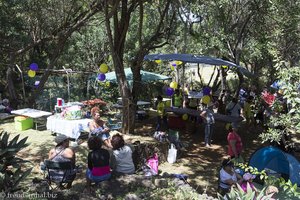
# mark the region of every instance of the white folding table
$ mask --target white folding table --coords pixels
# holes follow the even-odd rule
[[[24,116],[28,117],[33,118],[33,119],[35,126],[36,130],[40,127],[45,126],[45,122],[47,117],[51,116],[53,114],[50,112],[45,111],[29,108],[25,108],[23,109],[15,110],[11,111],[12,114]]]

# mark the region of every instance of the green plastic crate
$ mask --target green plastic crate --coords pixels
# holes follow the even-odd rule
[[[18,130],[23,131],[29,129],[31,129],[33,126],[33,119],[29,117],[18,116],[14,118],[15,124],[15,129]]]

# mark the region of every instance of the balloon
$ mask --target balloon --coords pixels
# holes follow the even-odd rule
[[[166,95],[171,96],[174,94],[174,89],[169,87],[168,89],[167,87],[166,94]]]
[[[174,71],[175,69],[175,67],[174,66],[170,66],[171,70]]]
[[[188,115],[187,114],[183,114],[182,117],[182,118],[185,122],[188,118]]]
[[[228,123],[225,125],[226,130],[230,130],[229,129],[231,125],[232,124]]]
[[[176,66],[177,65],[181,65],[182,63],[182,61],[175,61]]]
[[[166,108],[167,107],[171,107],[171,100],[167,101],[165,103]]]
[[[202,97],[202,103],[207,104],[211,101],[209,96],[207,95],[206,95]]]
[[[103,74],[107,73],[108,71],[108,66],[107,65],[103,63],[103,64],[100,65],[100,67],[99,71]]]
[[[39,70],[38,69],[38,65],[35,63],[31,63],[30,66],[30,70],[35,71]]]
[[[99,75],[98,73],[98,77],[97,77],[99,81],[104,81],[106,78],[105,74],[100,73]]]
[[[178,65],[176,63],[172,63],[172,66],[176,67]]]
[[[177,89],[178,85],[176,82],[171,82],[170,85],[171,88],[176,89]]]
[[[160,60],[155,60],[156,63],[159,64],[163,61]]]
[[[37,87],[40,83],[40,81],[35,81],[34,85]]]
[[[209,95],[211,91],[212,90],[208,87],[204,87],[203,90],[203,95]]]
[[[36,73],[35,71],[31,70],[28,71],[28,76],[32,78],[35,77]]]
[[[222,68],[227,69],[229,67],[224,65],[223,64]]]

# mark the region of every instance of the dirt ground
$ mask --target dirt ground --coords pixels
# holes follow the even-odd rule
[[[170,173],[188,174],[188,183],[200,193],[205,192],[209,195],[216,196],[217,184],[217,178],[218,170],[223,159],[227,157],[227,133],[224,123],[216,123],[214,131],[212,147],[208,148],[204,146],[204,129],[203,125],[198,125],[196,130],[190,127],[180,130],[180,138],[184,143],[188,145],[174,164],[164,163],[160,163],[159,168],[161,174],[165,172]],[[28,142],[31,144],[20,152],[20,156],[32,162],[30,164],[33,168],[31,175],[27,179],[24,184],[31,184],[31,180],[36,177],[40,178],[44,177],[39,168],[39,163],[47,158],[49,149],[54,146],[54,135],[48,130],[38,131],[31,129],[24,131],[16,131],[14,128],[14,121],[6,121],[1,123],[0,124],[0,129],[4,130],[12,134],[10,138],[11,140],[15,134],[21,134],[21,138],[28,136]],[[243,158],[248,161],[252,153],[258,148],[262,146],[260,139],[258,137],[262,130],[260,126],[254,127],[249,127],[243,124],[239,130],[244,146]],[[136,134],[134,135],[126,135],[125,139],[128,143],[136,141],[146,142],[154,139],[148,136],[153,132],[155,124],[155,119],[147,119],[137,123]],[[86,161],[88,150],[86,140],[81,145],[73,147],[75,148],[78,162],[86,166]],[[77,191],[82,191],[85,186],[85,177],[84,172],[78,175],[73,184],[72,190]],[[72,142],[71,146],[75,144]]]

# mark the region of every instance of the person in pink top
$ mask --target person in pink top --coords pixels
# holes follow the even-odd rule
[[[237,132],[237,127],[233,126],[230,126],[229,128],[229,132],[227,137],[228,145],[228,154],[231,158],[231,159],[235,158],[239,158],[240,155],[242,151],[243,147],[242,141],[241,138]]]

